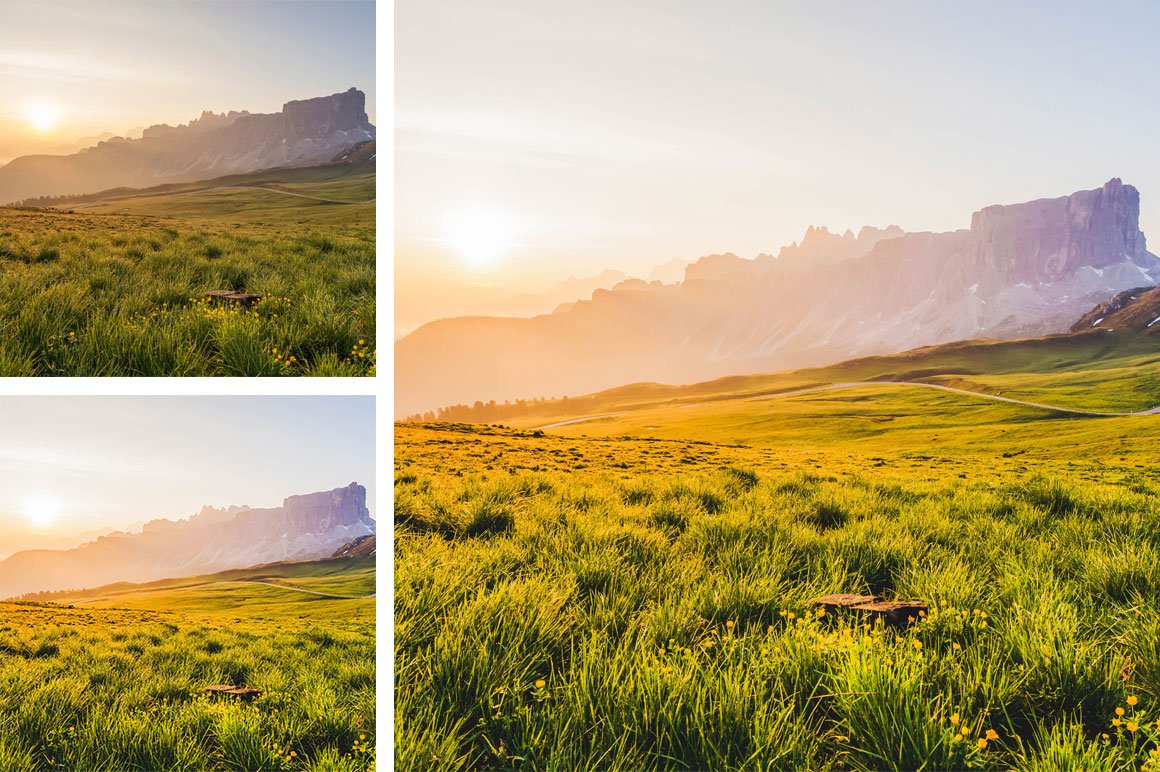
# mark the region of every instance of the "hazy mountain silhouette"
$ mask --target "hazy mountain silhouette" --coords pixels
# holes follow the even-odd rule
[[[527,319],[479,318],[445,319],[425,325],[396,343],[396,413],[402,416],[452,403],[583,394],[634,381],[686,383],[728,375],[816,365],[974,337],[1014,337],[1067,331],[1077,318],[1115,292],[1157,283],[1160,260],[1149,252],[1139,227],[1139,192],[1115,178],[1102,187],[1059,198],[986,208],[973,215],[970,229],[944,233],[905,233],[896,228],[838,235],[813,227],[800,243],[750,261],[731,254],[709,256],[689,266],[681,284],[626,282],[548,315]]]
[[[449,316],[486,316],[529,317],[552,312],[562,305],[589,297],[595,290],[611,288],[628,277],[620,271],[609,269],[594,276],[569,277],[543,289],[512,294],[510,290],[495,286],[474,286],[464,282],[424,280],[407,285],[411,291],[400,288],[397,293],[395,308],[396,336],[401,336],[428,322]]]
[[[31,592],[92,587],[119,581],[141,582],[170,577],[199,574],[290,559],[318,559],[329,556],[358,537],[375,533],[375,524],[366,507],[366,489],[355,482],[344,488],[286,498],[280,508],[256,509],[247,507],[205,508],[191,518],[175,521],[164,519],[147,522],[139,533],[114,532],[69,550],[30,550],[16,553],[0,563],[0,599]]]
[[[181,126],[156,125],[144,129],[141,139],[112,138],[70,155],[33,155],[18,157],[0,168],[0,204],[41,196],[91,193],[118,187],[138,188],[173,182],[190,181],[281,166],[327,163],[346,147],[375,138],[375,129],[365,113],[365,94],[353,88],[345,92],[325,97],[287,102],[280,113],[266,114],[204,112],[199,118]]]

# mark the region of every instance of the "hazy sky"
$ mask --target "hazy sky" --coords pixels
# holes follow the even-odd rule
[[[159,123],[185,123],[206,111],[277,112],[285,101],[333,94],[355,86],[367,93],[369,117],[375,122],[375,7],[373,1],[236,0],[231,2],[156,0],[4,0],[0,25],[0,163],[28,152],[54,152],[54,146],[105,132],[117,134]],[[35,125],[38,114],[52,127],[39,129]]]
[[[196,513],[204,505],[279,506],[286,496],[338,488],[356,480],[368,489],[368,507],[374,515],[375,426],[373,397],[19,397],[0,398],[0,542],[39,532],[72,532],[126,524],[159,517],[184,518]]]
[[[428,280],[541,284],[552,278],[616,268],[639,273],[670,259],[731,250],[748,258],[800,238],[809,223],[840,229],[895,223],[911,231],[969,228],[971,212],[986,205],[1060,196],[1119,176],[1142,190],[1143,228],[1160,247],[1160,156],[1155,150],[1160,104],[1154,97],[1160,64],[1160,5],[1152,3],[970,2],[614,2],[602,0],[421,2],[405,0],[396,15],[397,240],[399,292]]]

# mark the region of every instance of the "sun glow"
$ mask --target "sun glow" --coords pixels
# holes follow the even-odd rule
[[[513,218],[505,214],[477,209],[468,209],[450,214],[444,218],[445,242],[453,247],[463,262],[474,268],[485,268],[494,264],[512,250],[519,226]]]
[[[30,524],[38,528],[47,528],[56,522],[60,516],[62,509],[62,504],[58,498],[44,494],[29,494],[21,500],[21,514]]]
[[[61,111],[59,107],[50,103],[41,102],[27,106],[25,113],[25,119],[37,131],[44,132],[53,128],[61,118]]]

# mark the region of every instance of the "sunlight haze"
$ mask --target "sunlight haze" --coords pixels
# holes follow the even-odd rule
[[[6,427],[0,442],[0,558],[27,545],[107,527],[119,529],[156,518],[181,519],[197,513],[203,505],[277,507],[288,496],[338,488],[356,480],[368,489],[368,507],[374,515],[374,416],[373,397],[71,397],[7,397],[0,405],[0,422]]]
[[[412,306],[467,308],[471,297],[543,289],[557,280],[615,269],[640,278],[665,261],[727,251],[749,258],[801,239],[808,224],[827,225],[832,230],[896,224],[911,232],[968,228],[970,213],[988,205],[1057,196],[1119,176],[1142,191],[1142,230],[1160,240],[1160,161],[1150,149],[1160,110],[1149,96],[1158,57],[1152,36],[1160,11],[1148,5],[856,3],[513,3],[404,3],[397,10],[397,267],[400,316]],[[448,227],[462,211],[488,212],[471,229]],[[479,242],[477,250],[463,248],[467,235]]]
[[[285,3],[257,0],[249,2],[63,2],[59,0],[8,0],[4,5],[4,23],[0,30],[0,164],[26,153],[71,153],[109,134],[125,136],[155,124],[185,124],[205,111],[278,112],[286,101],[337,93],[354,86],[367,93],[367,112],[374,123],[374,2],[294,2],[295,13],[285,13]]]

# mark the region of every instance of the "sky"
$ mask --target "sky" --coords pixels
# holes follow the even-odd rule
[[[373,1],[237,0],[233,1],[189,0],[4,0],[0,39],[0,164],[23,154],[70,152],[93,143],[77,140],[109,133],[120,135],[158,123],[182,124],[200,116],[203,110],[223,111],[277,112],[286,101],[329,95],[356,87],[366,92],[368,116],[375,123],[375,6]]]
[[[914,231],[968,228],[972,212],[987,205],[1061,196],[1120,177],[1142,193],[1142,229],[1160,244],[1160,155],[1154,152],[1160,102],[1153,98],[1160,61],[1160,4],[980,1],[971,3],[786,1],[720,2],[457,0],[435,3],[409,1],[398,3],[396,18],[396,293],[494,292],[496,286],[527,289],[612,268],[641,276],[667,260],[731,251],[748,258],[800,239],[809,224],[843,229],[896,224]]]
[[[203,505],[277,507],[287,496],[333,489],[357,482],[367,487],[369,512],[374,516],[375,426],[373,397],[64,397],[7,397],[0,399],[0,545],[0,555],[47,540],[108,526],[118,528],[160,517],[179,519],[197,513]]]

